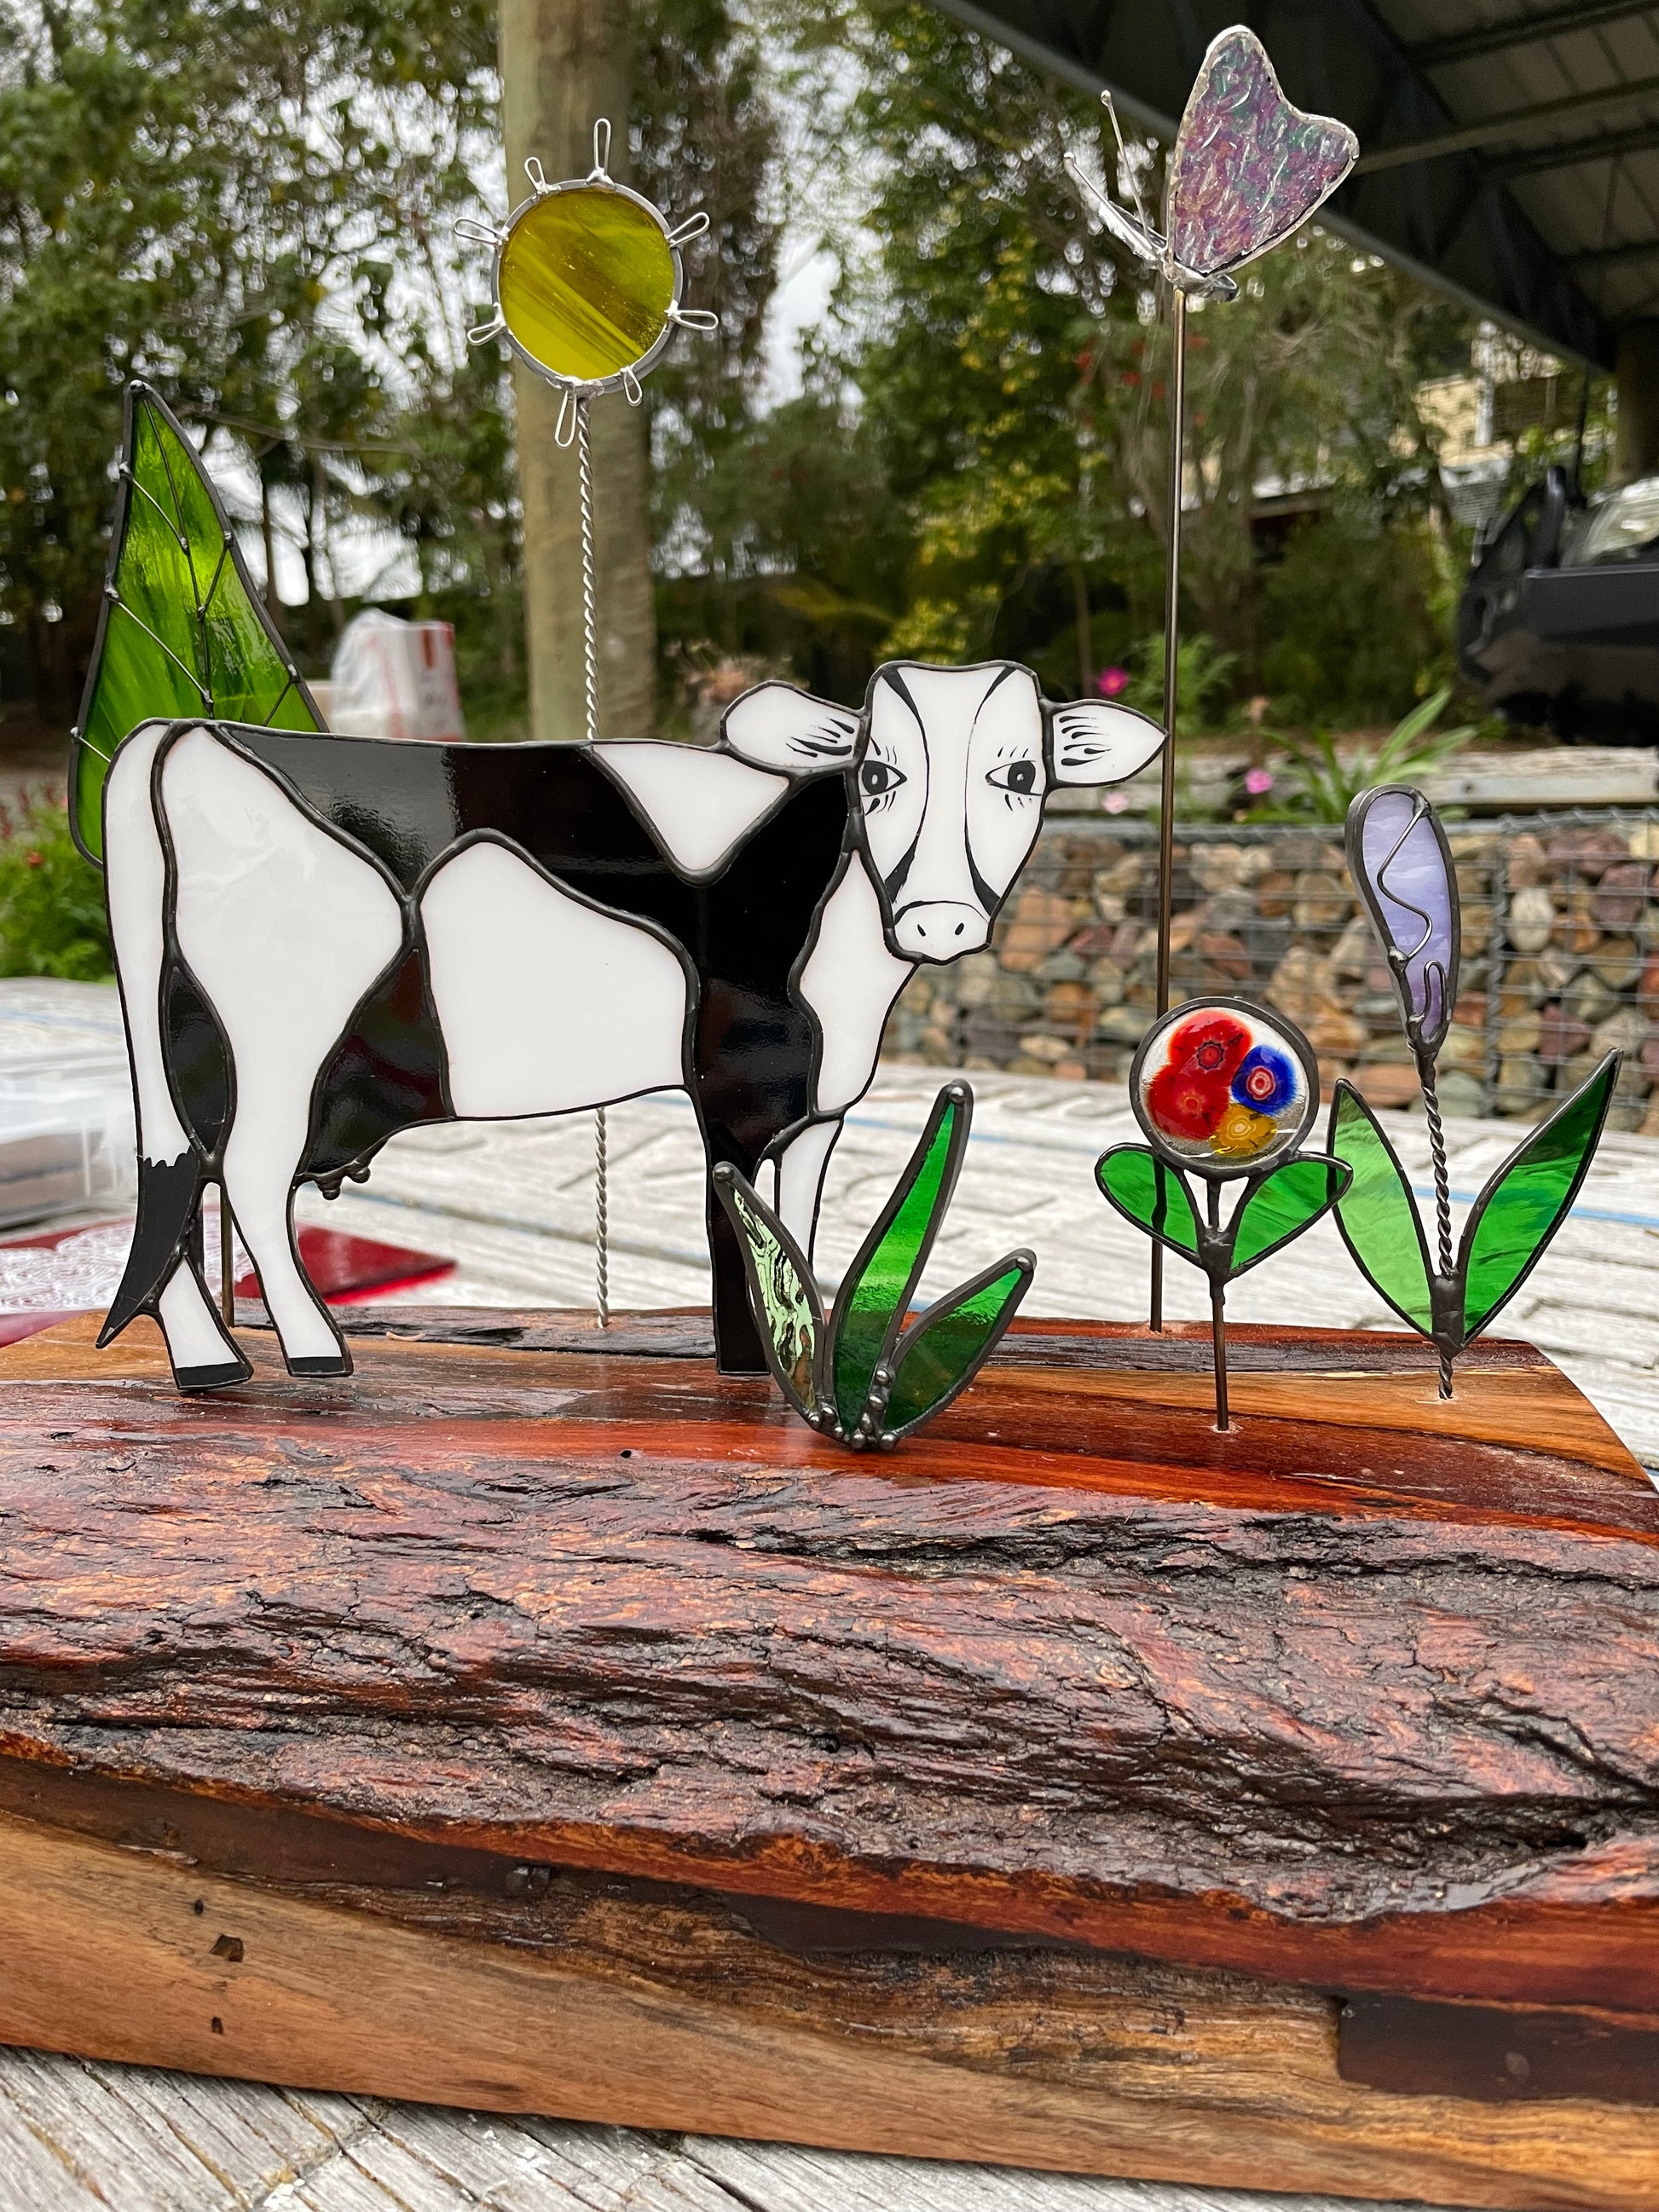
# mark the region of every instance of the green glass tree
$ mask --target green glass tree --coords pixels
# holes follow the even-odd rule
[[[324,720],[252,586],[225,511],[190,439],[161,400],[145,384],[129,386],[120,488],[100,617],[71,754],[70,821],[79,848],[96,865],[102,860],[101,790],[116,750],[145,720],[195,716],[307,732],[321,731]]]
[[[714,1169],[715,1188],[742,1241],[750,1304],[774,1377],[792,1408],[813,1428],[854,1449],[891,1448],[939,1413],[969,1385],[1011,1322],[1036,1270],[1033,1254],[1016,1249],[911,1319],[910,1308],[959,1174],[971,1121],[972,1093],[958,1082],[941,1089],[921,1139],[894,1191],[845,1275],[826,1321],[809,1263],[787,1230],[743,1176],[727,1163]]]

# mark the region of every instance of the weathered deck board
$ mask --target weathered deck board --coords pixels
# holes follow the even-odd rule
[[[1382,2212],[1346,2199],[1204,2190],[686,2137],[321,2095],[0,2050],[0,2202],[8,2212]],[[162,2175],[123,2163],[121,2148],[138,2113],[164,2127],[179,2156]]]

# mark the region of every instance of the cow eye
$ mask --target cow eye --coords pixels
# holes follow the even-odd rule
[[[1032,795],[1036,786],[1036,763],[1031,760],[1024,759],[1001,764],[988,772],[988,780],[994,787],[1019,795]]]
[[[895,790],[907,780],[896,769],[876,758],[867,758],[862,765],[860,773],[860,787],[866,795],[872,797],[879,796]]]

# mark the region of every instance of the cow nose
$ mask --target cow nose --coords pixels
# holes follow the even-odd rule
[[[902,952],[914,959],[942,962],[981,948],[987,940],[988,921],[979,907],[952,902],[933,902],[906,908],[895,920],[895,939]]]

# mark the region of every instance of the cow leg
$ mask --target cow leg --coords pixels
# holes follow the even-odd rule
[[[161,799],[176,860],[176,925],[179,950],[227,1038],[234,1071],[234,1103],[222,1160],[226,1191],[291,1372],[342,1375],[350,1364],[335,1325],[301,1272],[292,1237],[292,1194],[307,1152],[315,1085],[359,1004],[404,948],[403,910],[382,874],[293,802],[271,776],[200,728],[176,743],[161,769]]]
[[[751,1180],[757,1164],[750,1159],[732,1158],[731,1148],[710,1148],[706,1183],[706,1218],[712,1270],[712,1310],[718,1372],[726,1376],[762,1375],[770,1371],[750,1308],[743,1252],[737,1231],[714,1192],[712,1169],[717,1161],[727,1158]]]
[[[830,1157],[841,1133],[842,1122],[839,1118],[812,1123],[790,1142],[778,1163],[776,1212],[810,1261],[812,1256],[823,1183]]]
[[[153,778],[157,758],[173,732],[171,726],[156,723],[138,729],[118,750],[105,789],[106,892],[134,1082],[138,1142],[137,1219],[126,1266],[98,1342],[107,1345],[140,1313],[154,1313],[161,1325],[176,1382],[183,1390],[210,1389],[246,1381],[252,1370],[220,1324],[200,1278],[199,1202],[205,1170],[202,1152],[180,1119],[169,1082],[161,1006],[167,969],[166,857],[155,808]]]

